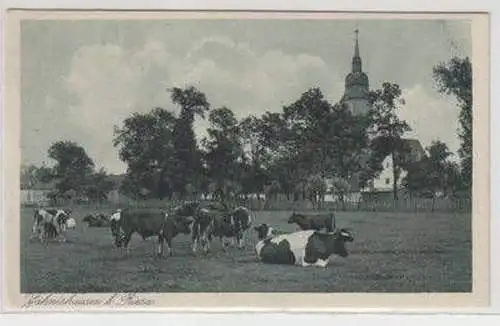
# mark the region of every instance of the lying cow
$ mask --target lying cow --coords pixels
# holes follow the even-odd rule
[[[66,230],[67,226],[67,223],[70,218],[71,210],[56,209],[44,208],[40,208],[35,210],[34,214],[34,218],[32,230],[33,235],[39,238],[42,242],[46,242],[50,238],[57,238],[57,236],[61,234],[61,232]],[[60,241],[65,241],[64,235]]]
[[[313,230],[304,230],[282,235],[267,237],[260,240],[255,247],[257,257],[262,263],[298,265],[303,267],[312,266],[327,267],[331,254],[336,254],[344,258],[349,255],[344,243],[353,241],[353,236],[347,229],[338,229],[331,233],[323,233]]]
[[[145,240],[154,236],[158,236],[158,255],[162,256],[165,241],[167,245],[167,256],[172,256],[172,239],[179,234],[189,234],[191,230],[190,226],[193,220],[182,217],[175,216],[165,212],[135,209],[126,209],[124,210],[118,210],[110,217],[110,226],[114,245],[119,248],[123,247],[128,254],[129,250],[128,246],[133,233],[137,233]]]
[[[333,212],[326,214],[299,214],[294,212],[288,219],[288,224],[297,224],[301,230],[314,230],[319,231],[323,229],[327,232],[333,232],[335,228],[335,217]]]
[[[213,237],[218,237],[224,249],[226,245],[224,238],[231,238],[232,242],[237,242],[239,248],[243,248],[244,244],[244,239],[248,229],[250,228],[252,221],[250,213],[248,209],[240,206],[230,211],[212,206],[200,208],[194,216],[195,220],[192,230],[193,253],[196,253],[198,244],[202,245],[204,251],[208,252]]]
[[[86,215],[83,219],[84,220],[82,221],[87,223],[88,227],[106,227],[110,225],[109,221],[105,214],[100,213],[96,213],[94,214],[90,214]]]

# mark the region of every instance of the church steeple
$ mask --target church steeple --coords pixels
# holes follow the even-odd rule
[[[350,108],[354,114],[364,114],[368,112],[369,86],[369,80],[367,74],[362,71],[362,62],[359,49],[359,30],[355,29],[355,34],[354,54],[352,58],[352,71],[345,77],[345,91],[342,99]]]
[[[362,72],[362,63],[359,52],[359,42],[358,37],[359,31],[357,28],[355,31],[356,36],[355,40],[355,44],[354,55],[352,61],[352,72],[354,73],[359,72],[357,73]]]

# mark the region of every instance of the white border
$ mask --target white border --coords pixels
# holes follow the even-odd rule
[[[306,1],[289,0],[281,1],[270,1],[256,0],[247,2],[228,0],[195,1],[191,0],[177,1],[145,0],[140,1],[98,0],[75,1],[71,0],[64,1],[50,0],[5,0],[0,2],[0,8],[25,8],[108,9],[225,9],[240,10],[245,9],[288,10],[360,10],[383,11],[488,11],[492,13],[491,20],[491,40],[497,40],[496,34],[499,24],[496,18],[495,9],[497,1],[477,0],[473,1],[457,0],[452,1],[412,0],[403,1],[387,0],[369,1],[341,0],[335,1],[335,6],[329,1],[310,0]],[[199,323],[199,317],[204,318],[203,323],[218,322],[253,324],[268,321],[286,323],[296,321],[302,324],[309,321],[330,323],[335,322],[345,324],[348,316],[356,316],[351,314],[343,314],[332,321],[333,316],[304,314],[290,316],[275,314],[258,315],[252,314],[224,315],[224,317],[217,315],[197,316],[193,314],[170,314],[168,322],[194,324],[196,318]],[[492,183],[491,196],[492,207],[491,236],[491,253],[492,257],[491,266],[491,281],[492,285],[491,298],[491,307],[477,312],[484,313],[500,313],[500,267],[498,259],[500,253],[498,239],[500,232],[500,223],[497,216],[498,206],[495,199],[499,198],[498,193],[494,186],[496,180],[500,180],[498,173],[492,167],[491,176]],[[418,322],[442,324],[446,319],[452,321],[455,325],[468,324],[473,320],[466,318],[460,318],[438,315],[411,317],[407,315],[366,315],[357,317],[356,324],[366,322],[372,325],[377,322],[385,324],[389,323],[394,324]],[[499,47],[498,42],[491,42],[491,52],[492,56],[491,65],[492,94],[491,103],[491,166],[493,167],[498,158],[493,149],[499,148],[500,133],[499,128],[495,128],[500,117],[495,108],[500,104],[494,90],[498,88],[497,64],[495,58]],[[84,318],[86,324],[97,318],[108,323],[113,317],[113,322],[144,323],[144,316],[137,314],[116,315],[112,317],[106,314],[90,314],[86,313]],[[36,315],[37,323],[44,322],[53,324],[75,322],[75,315],[60,315],[55,319],[55,314]],[[147,323],[162,322],[167,322],[164,315],[155,314],[154,319],[149,319]],[[20,321],[32,321],[36,320],[26,316],[15,316]],[[12,315],[7,319],[14,320]]]

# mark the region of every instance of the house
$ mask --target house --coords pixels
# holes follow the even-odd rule
[[[46,182],[48,183],[40,182],[36,182],[35,184],[31,184],[28,180],[24,180],[21,177],[20,201],[22,205],[49,205],[49,195],[55,188],[55,182]]]
[[[396,159],[400,160],[402,167],[400,176],[396,183],[398,188],[403,188],[402,181],[407,174],[407,172],[404,168],[404,164],[405,164],[421,161],[426,155],[426,153],[420,142],[416,139],[403,139],[406,149],[404,153],[397,155]],[[381,192],[393,190],[394,166],[392,155],[387,155],[382,162],[383,169],[378,176],[371,181],[369,186],[361,191]]]

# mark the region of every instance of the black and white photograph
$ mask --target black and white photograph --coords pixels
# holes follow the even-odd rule
[[[473,293],[475,267],[473,253],[473,174],[480,151],[473,139],[474,96],[473,19],[464,14],[459,19],[442,15],[426,18],[380,19],[375,15],[359,18],[316,17],[312,14],[290,19],[275,19],[270,13],[257,19],[178,16],[160,19],[21,19],[19,23],[19,191],[19,292],[37,304],[51,299],[43,294],[148,293]]]

